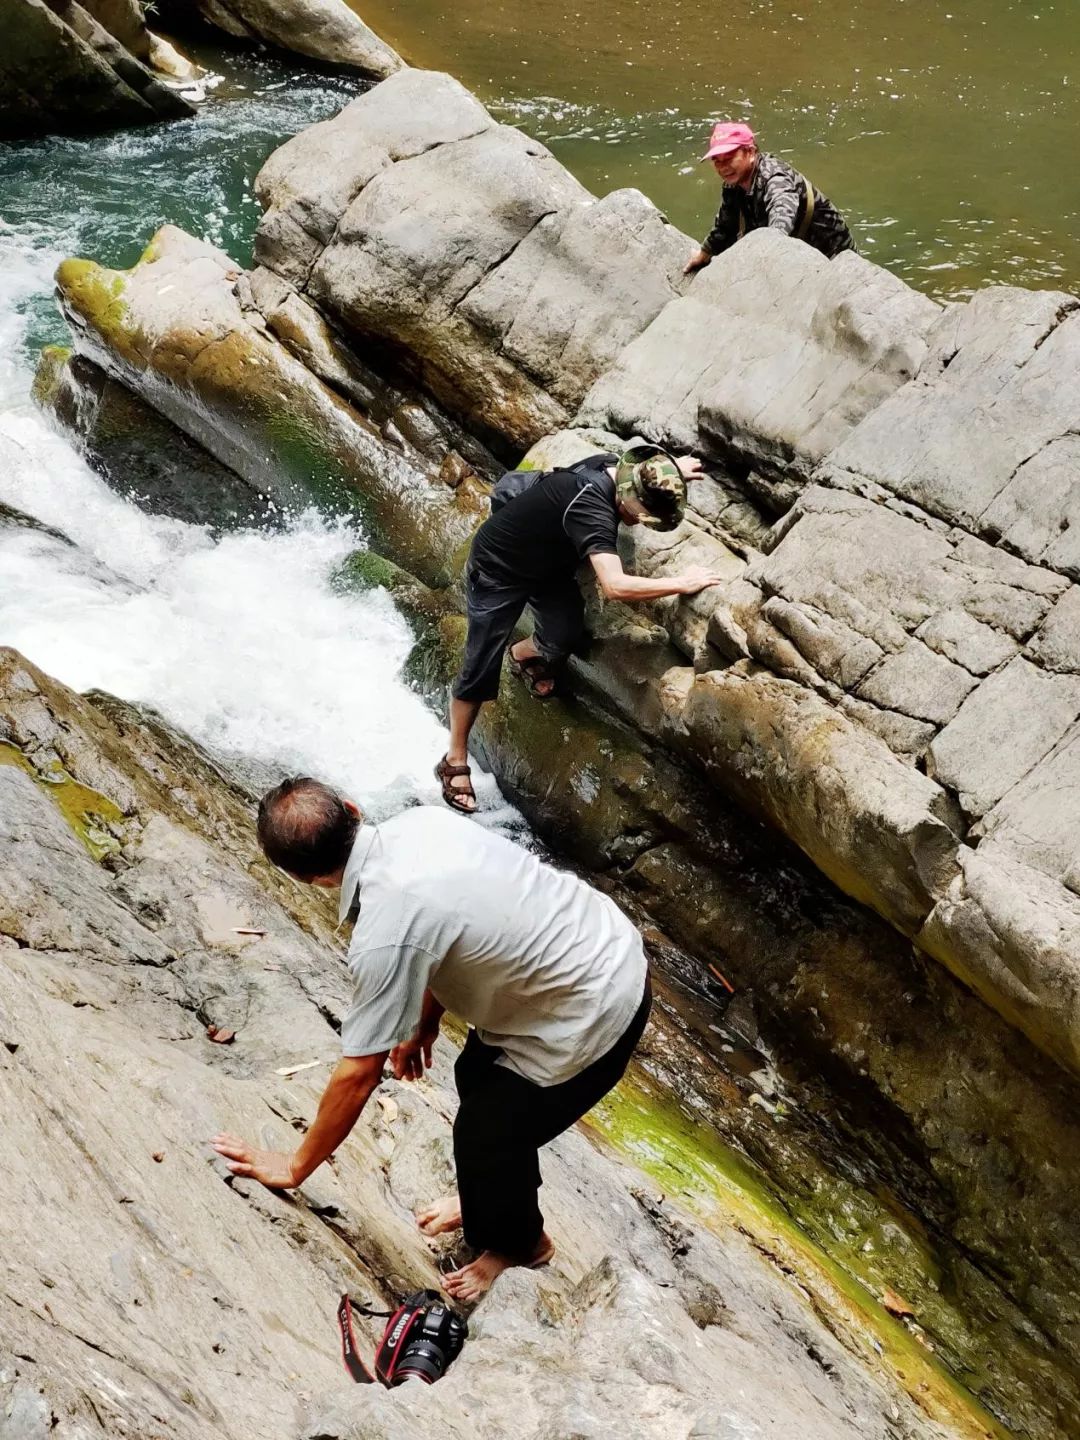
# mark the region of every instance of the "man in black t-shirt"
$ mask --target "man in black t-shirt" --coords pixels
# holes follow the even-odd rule
[[[497,698],[503,652],[526,605],[534,612],[534,636],[508,647],[509,665],[540,700],[555,694],[561,667],[584,637],[584,603],[575,575],[579,564],[588,559],[605,599],[635,602],[696,593],[724,578],[701,566],[662,580],[627,576],[617,553],[618,523],[670,530],[680,522],[685,508],[686,479],[700,472],[700,462],[688,457],[676,460],[654,447],[637,447],[620,458],[612,454],[595,455],[571,468],[541,474],[532,484],[518,471],[503,479],[493,495],[492,514],[475,535],[466,572],[468,632],[462,669],[452,689],[449,752],[435,769],[448,805],[466,814],[477,808],[467,753],[469,736],[483,702]],[[524,487],[512,486],[512,497],[499,503],[507,481],[523,481]]]

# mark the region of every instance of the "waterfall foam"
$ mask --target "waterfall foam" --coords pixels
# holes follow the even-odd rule
[[[26,351],[27,307],[48,287],[58,255],[36,235],[6,230],[0,238],[0,426],[0,501],[64,533],[71,544],[41,530],[0,525],[0,643],[14,646],[51,674],[81,691],[93,687],[148,705],[259,783],[287,772],[313,772],[345,788],[377,817],[411,802],[439,800],[431,768],[445,747],[445,733],[399,673],[412,643],[408,626],[384,591],[352,596],[336,593],[330,579],[345,556],[363,540],[355,527],[308,512],[273,530],[242,530],[216,537],[203,527],[147,514],[112,491],[33,405],[29,395],[31,364]],[[485,822],[517,829],[522,823],[488,776],[477,776]]]

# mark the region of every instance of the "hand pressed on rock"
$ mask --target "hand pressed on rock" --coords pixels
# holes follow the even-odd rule
[[[728,578],[706,566],[695,566],[684,572],[678,579],[681,593],[688,595],[696,594],[707,588],[725,583]]]
[[[225,1133],[214,1136],[211,1143],[215,1151],[229,1162],[229,1169],[236,1175],[254,1178],[268,1188],[277,1190],[293,1188],[298,1182],[293,1169],[293,1156],[287,1153],[257,1149],[235,1135]]]

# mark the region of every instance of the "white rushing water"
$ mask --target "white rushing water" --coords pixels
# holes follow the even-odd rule
[[[66,534],[72,546],[41,531],[0,525],[0,643],[16,647],[43,670],[76,689],[101,688],[128,700],[149,704],[212,751],[260,781],[298,772],[313,773],[344,788],[377,817],[414,800],[438,801],[432,766],[445,749],[445,733],[419,697],[399,678],[412,638],[385,591],[350,597],[336,593],[329,582],[337,566],[363,539],[353,528],[307,513],[279,532],[245,530],[215,538],[205,527],[148,515],[110,490],[29,399],[33,362],[26,345],[26,306],[51,288],[51,273],[67,247],[63,238],[24,230],[0,232],[0,501]],[[521,823],[489,777],[479,775],[478,784],[486,822],[514,829]]]

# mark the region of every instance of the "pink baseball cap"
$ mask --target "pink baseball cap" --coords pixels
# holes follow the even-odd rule
[[[701,160],[708,160],[720,155],[727,154],[744,147],[757,145],[754,133],[748,125],[737,122],[720,122],[714,125],[710,139],[710,147]]]

